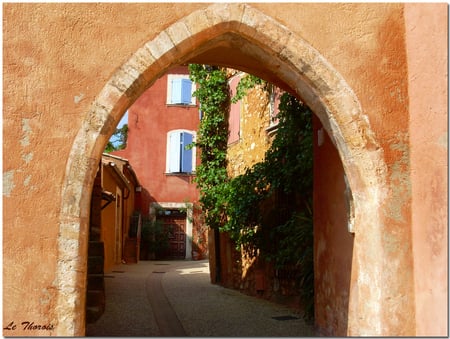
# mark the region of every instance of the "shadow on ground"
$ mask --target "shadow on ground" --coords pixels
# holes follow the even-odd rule
[[[305,323],[293,309],[261,299],[245,295],[237,291],[210,284],[208,260],[190,261],[144,261],[131,265],[120,265],[105,275],[106,307],[105,313],[96,323],[87,325],[86,336],[180,336],[184,334],[170,335],[170,324],[180,322],[185,336],[201,337],[205,336],[224,337],[271,337],[291,336],[295,337],[314,336],[313,328]],[[150,281],[160,281],[161,290],[173,312],[158,306],[166,302],[163,300],[155,304],[154,299],[158,299],[148,286]],[[166,317],[164,324],[157,320],[160,315]]]

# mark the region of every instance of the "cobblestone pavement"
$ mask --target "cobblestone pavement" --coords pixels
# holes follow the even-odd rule
[[[224,288],[210,283],[208,261],[142,261],[137,264],[129,265],[120,265],[114,268],[112,272],[105,274],[106,302],[106,311],[96,323],[87,325],[86,335],[107,337],[116,336],[183,336],[202,337],[206,336],[223,337],[296,337],[315,336],[311,326],[307,325],[295,311],[285,306],[242,294],[238,291]]]

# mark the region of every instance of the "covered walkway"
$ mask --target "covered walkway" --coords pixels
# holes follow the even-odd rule
[[[208,261],[143,261],[133,265],[120,265],[105,275],[106,295],[106,311],[96,323],[87,325],[86,336],[186,336],[245,337],[290,336],[301,337],[314,335],[313,329],[304,322],[299,314],[288,307],[245,295],[237,291],[224,288],[210,283]]]

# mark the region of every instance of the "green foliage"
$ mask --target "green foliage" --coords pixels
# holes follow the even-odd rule
[[[305,308],[306,318],[313,319],[314,311],[313,233],[312,197],[313,183],[312,113],[309,108],[293,96],[286,93],[281,96],[278,117],[279,121],[277,133],[270,148],[266,152],[264,161],[254,166],[243,175],[231,180],[229,202],[227,210],[228,220],[223,229],[231,233],[232,238],[249,250],[258,249],[262,257],[273,262],[277,268],[293,265],[300,270],[298,286]]]
[[[228,134],[228,115],[230,100],[228,83],[225,69],[207,65],[190,64],[189,68],[191,80],[199,85],[194,94],[200,102],[200,108],[202,116],[195,146],[201,150],[200,155],[201,163],[196,170],[196,182],[200,190],[200,202],[205,213],[205,220],[208,225],[213,228],[219,228],[225,217],[225,201],[228,179],[226,168],[226,157]]]
[[[308,107],[294,97],[285,93],[281,98],[278,117],[279,121],[278,130],[272,145],[266,153],[264,161],[247,170],[245,174],[232,179],[228,185],[227,221],[221,228],[231,233],[232,238],[236,240],[238,245],[246,244],[250,242],[262,244],[258,237],[263,236],[264,232],[255,232],[255,226],[264,226],[263,213],[258,210],[266,199],[276,194],[289,203],[278,202],[278,205],[269,207],[283,210],[283,215],[288,217],[298,210],[307,209],[312,193],[312,133],[311,112]],[[266,214],[271,212],[264,208]]]
[[[108,153],[118,150],[125,149],[127,144],[128,130],[128,124],[124,124],[121,128],[117,128],[110,139],[107,145],[106,144],[105,152]]]
[[[165,228],[163,222],[159,220],[152,220],[148,217],[144,217],[142,221],[142,225],[141,238],[143,242],[150,252],[157,255],[163,252],[169,248],[169,233]]]
[[[314,314],[314,282],[313,259],[313,223],[312,204],[313,182],[313,148],[312,113],[310,109],[299,100],[285,92],[281,98],[278,117],[279,121],[277,133],[270,149],[266,152],[265,161],[255,168],[252,176],[255,181],[254,187],[267,187],[263,194],[259,193],[262,208],[259,212],[261,227],[261,232],[255,235],[255,241],[258,245],[263,257],[274,262],[276,267],[280,268],[286,265],[294,265],[300,269],[299,289],[305,308],[306,317],[312,319]],[[253,219],[254,211],[248,214]],[[262,192],[260,188],[253,192]]]
[[[229,179],[226,170],[226,158],[228,131],[227,121],[230,101],[235,102],[243,98],[250,89],[257,85],[265,85],[263,81],[254,76],[244,76],[237,87],[236,96],[230,100],[225,69],[202,65],[189,65],[191,80],[200,85],[194,95],[199,99],[201,110],[203,115],[196,144],[201,150],[201,164],[197,170],[196,180],[201,192],[200,202],[205,215],[206,223],[211,227],[228,232],[239,248],[243,246],[249,254],[259,252],[262,258],[273,262],[277,268],[293,264],[301,270],[299,285],[302,297],[307,308],[307,316],[313,317],[314,283],[313,264],[312,173],[313,158],[312,149],[312,113],[309,108],[296,98],[286,93],[281,97],[278,118],[279,122],[277,133],[270,147],[265,154],[265,160],[248,169],[245,174]]]
[[[313,241],[313,225],[312,210],[308,202],[303,211],[297,211],[293,213],[287,222],[274,228],[271,233],[272,239],[278,239],[276,252],[273,258],[276,267],[281,267],[292,263],[299,267],[300,272],[298,284],[301,298],[304,304],[306,317],[312,320],[314,313],[314,286]]]
[[[274,188],[281,189],[286,193],[295,192],[309,197],[312,193],[312,168],[313,164],[312,143],[312,113],[308,107],[299,100],[286,93],[281,96],[280,101],[278,118],[279,122],[276,136],[270,149],[267,151],[265,161],[268,167],[267,173],[269,176],[268,180]]]
[[[250,89],[254,88],[256,85],[260,85],[265,84],[263,80],[255,76],[250,74],[246,74],[245,76],[241,78],[236,88],[236,94],[231,100],[232,103],[237,103],[237,102],[245,97]]]

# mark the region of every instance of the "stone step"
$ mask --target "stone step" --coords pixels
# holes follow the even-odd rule
[[[104,273],[104,243],[101,241],[89,241],[88,246],[88,257],[87,262],[88,268],[86,298],[86,323],[92,323],[98,320],[104,312],[105,308],[105,296]]]
[[[101,241],[89,241],[88,246],[88,256],[104,256],[104,243]]]
[[[86,306],[89,307],[93,306],[94,307],[104,307],[105,303],[105,291],[103,290],[87,290],[86,299]]]
[[[86,307],[86,322],[89,323],[94,323],[101,317],[105,310],[104,305],[102,306],[92,306]]]
[[[104,280],[104,275],[102,274],[88,274],[87,279],[87,290],[103,290],[105,289]]]
[[[91,274],[100,274],[104,273],[104,257],[102,256],[89,256],[88,259],[88,275]]]

